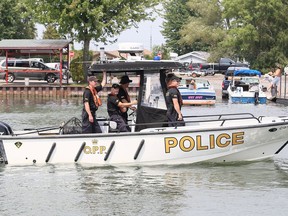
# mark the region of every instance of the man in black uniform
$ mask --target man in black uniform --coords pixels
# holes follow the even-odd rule
[[[127,103],[131,102],[131,100],[127,90],[129,86],[130,83],[132,82],[127,75],[125,75],[121,77],[120,84],[119,92],[117,96],[122,103]],[[120,108],[121,114],[127,125],[128,120],[128,116],[127,111],[128,111],[128,107],[122,107]],[[133,110],[137,109],[135,107],[131,107],[132,111]]]
[[[119,92],[120,86],[117,84],[113,84],[111,89],[111,93],[109,95],[108,93],[107,106],[108,113],[110,117],[110,120],[115,121],[117,124],[117,129],[121,132],[129,132],[131,131],[130,127],[127,126],[127,123],[123,117],[121,112],[120,109],[123,108],[127,108],[137,104],[137,102],[136,100],[131,102],[121,102],[117,96],[117,95]]]
[[[88,81],[89,85],[85,88],[83,95],[83,104],[84,104],[82,112],[82,133],[102,133],[102,131],[96,119],[96,112],[98,109],[98,107],[102,105],[102,103],[98,94],[98,92],[102,90],[103,86],[105,86],[106,82],[106,72],[103,72],[103,79],[100,86],[97,86],[98,79],[94,76],[89,76]]]
[[[181,95],[178,89],[181,78],[178,77],[172,73],[167,75],[166,79],[167,87],[168,89],[166,93],[167,107],[167,113],[168,123],[170,127],[181,126],[185,126],[182,113],[181,112],[181,108],[183,104],[182,96]],[[176,121],[180,121],[180,123],[176,123]]]

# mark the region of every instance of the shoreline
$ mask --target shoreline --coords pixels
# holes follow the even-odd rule
[[[50,84],[44,81],[30,81],[27,83],[23,80],[18,80],[11,83],[6,83],[3,79],[0,83],[0,97],[14,96],[17,97],[52,97],[61,98],[78,97],[82,97],[86,85],[80,86],[82,85],[72,83],[68,84],[63,81],[62,85],[58,82]],[[208,80],[213,87],[216,93],[216,98],[222,98],[222,83],[224,75],[220,74],[216,74],[213,76],[208,76],[200,77]],[[288,100],[288,88],[285,84],[285,76],[282,76],[281,93],[280,99]],[[129,87],[129,91],[131,96],[136,96],[138,91],[139,85],[135,83],[131,83]],[[103,89],[99,94],[102,97],[106,97],[110,91],[111,85],[109,82]],[[266,79],[260,78],[262,85],[268,87],[269,83]],[[286,88],[286,95],[285,92],[285,86]]]

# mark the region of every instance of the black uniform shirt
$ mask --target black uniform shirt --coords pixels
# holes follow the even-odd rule
[[[119,98],[115,95],[109,94],[107,100],[107,109],[109,116],[115,115],[119,115],[121,114],[120,109],[118,106],[119,102],[120,102]]]
[[[171,99],[176,98],[178,100],[179,106],[181,110],[182,102],[182,98],[180,93],[178,89],[176,88],[169,88],[167,92],[166,92],[167,108],[167,114],[172,114],[176,112],[175,108],[174,107],[173,100]]]

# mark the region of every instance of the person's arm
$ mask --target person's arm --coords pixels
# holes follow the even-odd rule
[[[172,100],[173,102],[174,108],[178,114],[178,120],[182,120],[183,118],[180,107],[179,102],[178,104],[178,99],[177,98],[173,98]]]
[[[135,101],[124,103],[119,101],[118,106],[119,107],[129,107],[133,105],[136,105],[137,104],[137,100],[133,100]]]
[[[106,84],[107,75],[106,71],[103,71],[103,76],[101,84],[101,85],[103,88]]]
[[[93,123],[94,121],[92,114],[90,109],[89,102],[85,102],[84,104],[85,110],[87,113],[89,118],[89,122]]]

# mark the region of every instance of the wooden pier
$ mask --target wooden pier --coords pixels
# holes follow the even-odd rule
[[[19,83],[12,83],[8,84],[0,84],[0,95],[2,98],[5,97],[11,97],[9,96],[18,97],[50,97],[55,98],[55,97],[59,98],[78,97],[82,97],[83,93],[84,90],[86,86],[81,86],[72,84],[59,86],[61,85],[57,84],[49,84],[43,83],[33,84],[27,85]],[[111,87],[111,86],[107,85],[109,86],[105,86],[101,92],[99,92],[99,95],[104,97],[108,95],[110,91]],[[138,90],[138,86],[131,86],[128,91],[129,91],[131,96],[135,96]]]

